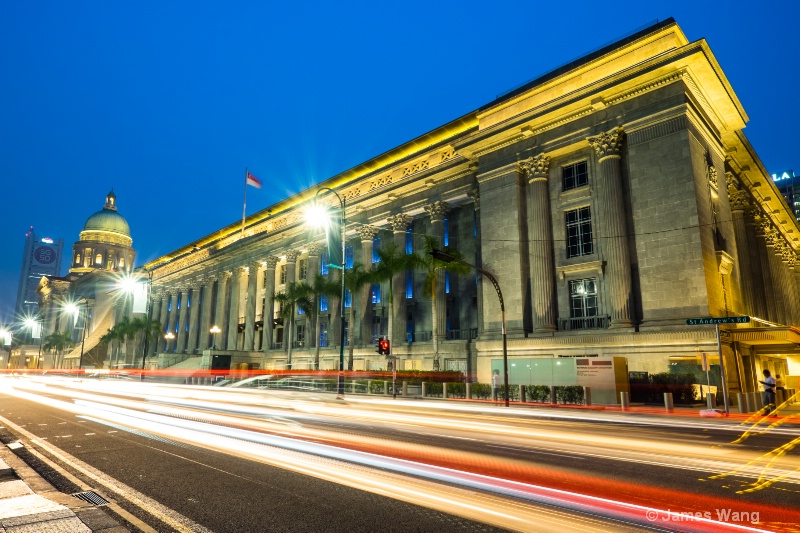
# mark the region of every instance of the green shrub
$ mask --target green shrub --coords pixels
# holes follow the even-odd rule
[[[690,372],[677,374],[669,373],[664,373],[650,374],[649,379],[650,383],[647,390],[647,403],[663,403],[664,399],[664,393],[671,392],[673,395],[673,400],[675,404],[692,404],[695,400],[695,392],[692,384],[698,383],[696,375]]]
[[[549,403],[550,401],[550,393],[551,395],[550,387],[546,385],[530,385],[526,387],[527,393],[528,401],[532,402]]]
[[[455,383],[447,383],[447,389],[448,397],[453,398],[465,398],[466,394],[466,385],[461,382]]]
[[[442,397],[443,384],[439,383],[426,382],[426,395],[430,397]]]
[[[384,381],[372,380],[369,386],[369,390],[371,394],[384,394]]]
[[[566,404],[576,404],[583,403],[583,387],[575,385],[573,386],[555,386],[556,396],[558,402]]]
[[[490,384],[473,383],[471,386],[471,393],[473,398],[478,399],[490,399],[492,392]]]

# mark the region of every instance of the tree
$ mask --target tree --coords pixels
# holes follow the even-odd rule
[[[418,266],[423,266],[418,255],[414,254],[406,254],[404,250],[393,241],[374,251],[378,258],[378,262],[373,265],[373,269],[368,274],[370,281],[379,283],[384,281],[388,281],[389,294],[388,303],[389,308],[388,319],[388,338],[390,342],[390,346],[394,346],[393,329],[394,311],[393,302],[394,298],[393,289],[393,281],[397,275],[399,275]]]
[[[111,353],[109,356],[109,366],[112,366],[112,362],[118,361],[118,354],[120,345],[124,340],[124,336],[121,328],[114,326],[107,331],[100,339],[100,343],[111,346]]]
[[[345,282],[345,286],[351,295],[351,302],[348,321],[348,371],[353,369],[355,334],[355,306],[353,301],[353,297],[365,284],[370,283],[370,273],[359,263],[354,263],[352,268],[344,270]],[[342,306],[346,302],[341,302]]]
[[[154,319],[150,319],[146,317],[136,317],[128,323],[129,334],[134,337],[135,341],[134,356],[132,363],[135,364],[140,352],[140,347],[144,350],[144,340],[152,344],[161,333],[161,323]],[[142,353],[142,359],[146,358],[146,353]]]
[[[297,309],[301,310],[305,313],[310,315],[313,311],[312,291],[310,286],[304,282],[294,282],[289,284],[284,292],[279,292],[274,295],[274,299],[282,304],[280,313],[283,318],[288,318],[288,331],[284,338],[288,344],[287,347],[287,369],[292,369],[292,357],[294,326],[294,319]]]
[[[71,335],[66,331],[56,331],[45,337],[42,349],[53,353],[54,357],[54,368],[60,368],[62,363],[63,351],[68,348],[72,348],[76,345],[72,340]]]
[[[434,258],[428,253],[435,249],[439,249],[458,259],[463,259],[463,254],[449,247],[439,248],[437,239],[428,235],[424,235],[425,245],[424,252],[420,258],[420,264],[426,275],[424,283],[424,291],[426,296],[430,295],[432,310],[432,332],[434,355],[434,371],[440,370],[439,348],[439,336],[437,316],[438,311],[437,284],[437,278],[441,272],[449,272],[460,275],[468,274],[471,268],[459,262],[445,262]]]
[[[321,297],[336,297],[340,292],[340,284],[321,275],[317,274],[310,286],[310,291],[313,301],[311,316],[315,324],[315,342],[315,350],[314,369],[319,371],[320,344],[319,342],[320,336],[320,324],[319,315],[320,301]]]

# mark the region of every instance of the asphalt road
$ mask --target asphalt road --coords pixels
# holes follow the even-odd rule
[[[118,481],[156,501],[168,517],[170,510],[211,531],[499,531],[510,522],[458,507],[476,497],[475,487],[459,488],[460,479],[437,479],[446,489],[410,484],[389,466],[378,470],[340,469],[341,460],[315,456],[316,465],[303,463],[298,456],[285,456],[274,447],[274,460],[287,462],[280,468],[238,445],[249,438],[246,434],[218,434],[214,450],[193,436],[134,426],[124,413],[82,412],[107,401],[123,409],[195,423],[212,424],[221,431],[248,431],[301,443],[323,445],[515,482],[555,488],[561,491],[672,512],[742,513],[726,517],[724,523],[767,530],[796,531],[800,490],[796,458],[788,453],[771,462],[757,458],[798,439],[800,431],[788,426],[744,434],[748,427],[643,418],[635,420],[599,416],[567,417],[532,415],[489,408],[463,410],[436,402],[394,402],[352,399],[341,403],[326,395],[223,391],[183,387],[137,391],[135,383],[94,390],[95,384],[76,385],[74,381],[63,387],[54,383],[0,393],[0,415],[11,422],[10,432],[31,436],[103,473],[105,482]],[[475,500],[475,505],[498,510],[508,502],[510,513],[524,505],[527,519],[511,529],[608,531],[637,530],[648,525],[647,519],[633,527],[609,520],[616,510],[602,502],[585,512],[563,511],[505,494],[502,500]],[[697,523],[677,523],[666,514],[649,525],[680,530],[714,530]],[[128,510],[160,530],[174,529],[130,503]],[[375,484],[358,485],[361,474]],[[757,513],[761,525],[752,523],[752,513]],[[86,478],[85,468],[71,471]],[[88,486],[97,486],[98,479],[87,479]]]

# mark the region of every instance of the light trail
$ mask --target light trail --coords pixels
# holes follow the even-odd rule
[[[741,468],[742,452],[725,449],[724,460],[697,459],[700,451],[708,453],[709,445],[662,445],[650,439],[598,435],[595,427],[565,435],[563,429],[530,427],[530,418],[521,421],[488,415],[485,408],[476,413],[454,408],[456,420],[443,419],[441,410],[420,409],[424,414],[397,412],[378,403],[378,411],[368,402],[356,402],[354,407],[310,401],[288,401],[285,397],[197,387],[128,384],[98,385],[94,382],[41,383],[19,380],[9,392],[102,423],[135,429],[259,461],[340,483],[349,475],[345,484],[441,510],[442,499],[470,502],[469,495],[446,495],[454,487],[440,487],[421,500],[406,500],[398,486],[407,487],[408,476],[494,493],[494,498],[510,497],[604,516],[645,526],[655,526],[686,531],[758,531],[760,527],[721,522],[694,516],[688,523],[685,515],[655,506],[634,504],[606,497],[528,483],[544,470],[524,462],[492,458],[482,454],[409,443],[397,451],[396,441],[304,427],[304,422],[319,422],[323,417],[353,423],[386,425],[387,411],[392,423],[397,419],[411,429],[429,428],[454,433],[441,436],[486,440],[513,444],[537,442],[537,449],[603,459],[622,460],[667,467],[718,472],[740,467],[736,474],[758,478],[764,469]],[[459,508],[465,517],[498,525],[500,519],[510,521],[502,526],[520,530],[514,511],[520,504],[505,500],[504,506],[493,500],[489,507]],[[388,486],[370,484],[348,470],[355,467],[393,471],[405,481]],[[652,487],[635,486],[649,496],[683,505],[679,494]],[[795,469],[772,469],[783,481],[797,483],[800,479]],[[626,487],[605,480],[611,494],[621,495]],[[701,499],[705,505],[723,505],[725,501]],[[320,456],[335,462],[318,469]],[[310,457],[296,463],[295,453]],[[407,410],[420,407],[419,403],[408,402]],[[657,521],[646,520],[648,513],[656,513]],[[71,401],[52,399],[42,394],[64,397]],[[774,510],[764,506],[762,516]],[[586,481],[580,476],[570,474],[575,480]],[[365,477],[378,475],[371,470]],[[86,387],[98,392],[85,392]]]

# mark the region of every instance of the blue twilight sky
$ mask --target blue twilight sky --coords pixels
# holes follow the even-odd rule
[[[130,222],[138,266],[241,218],[243,173],[246,166],[266,184],[262,190],[248,189],[248,214],[471,111],[504,92],[657,19],[675,18],[690,40],[706,38],[751,119],[746,133],[769,170],[800,169],[800,106],[795,92],[800,85],[797,25],[799,9],[795,2],[693,1],[646,2],[404,1],[275,2],[271,1],[22,1],[0,0],[0,206],[0,322],[9,319],[15,300],[25,233],[32,224],[39,236],[64,237],[66,259],[87,217],[103,206],[105,194],[114,187],[120,213]]]

